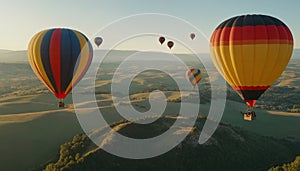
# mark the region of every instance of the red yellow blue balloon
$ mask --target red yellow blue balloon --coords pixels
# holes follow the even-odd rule
[[[201,69],[189,69],[186,73],[186,78],[194,87],[199,83],[202,78],[202,74],[200,70]]]
[[[74,85],[79,82],[84,75],[88,69],[92,60],[93,54],[93,50],[91,44],[85,35],[75,30],[68,29],[64,28],[54,28],[46,30],[40,32],[35,35],[30,42],[28,48],[28,55],[30,64],[35,73],[39,78],[45,85],[56,97],[63,100],[72,89]]]

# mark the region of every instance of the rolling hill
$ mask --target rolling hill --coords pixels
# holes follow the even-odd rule
[[[258,135],[227,124],[221,124],[210,140],[203,145],[198,145],[198,138],[204,122],[206,118],[199,118],[192,132],[187,136],[185,140],[172,150],[160,156],[148,159],[136,160],[122,158],[109,154],[101,149],[96,147],[84,134],[75,136],[73,140],[62,145],[60,149],[60,154],[56,162],[50,163],[45,167],[45,171],[60,170],[85,171],[108,170],[211,170],[228,170],[232,171],[236,170],[240,171],[253,170],[266,170],[274,165],[292,161],[300,151],[296,144],[287,141]],[[158,135],[162,130],[167,129],[166,125],[172,124],[176,118],[164,117],[152,124],[143,126],[130,123],[131,122],[122,122],[112,125],[115,130],[124,135],[136,138],[146,138],[144,132],[148,132],[147,136],[153,136]],[[114,146],[114,136],[110,134],[101,134],[101,136],[111,137],[105,141],[105,145]],[[186,128],[180,127],[176,133],[179,133]]]
[[[20,51],[1,50],[0,51],[0,63],[27,63],[28,61],[27,52],[26,50]]]

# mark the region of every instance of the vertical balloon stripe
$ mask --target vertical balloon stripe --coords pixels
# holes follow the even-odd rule
[[[41,56],[41,52],[39,48],[35,48],[34,51],[35,49],[34,56],[34,65],[36,68],[36,69],[41,77],[43,82],[49,87],[51,91],[55,92],[54,88],[51,83],[43,67],[42,59]],[[44,32],[37,40],[33,45],[36,46],[40,46],[42,41],[42,39],[46,32]]]
[[[53,87],[51,82],[43,66],[42,58],[41,53],[42,53],[40,48],[34,48],[35,52],[34,58],[34,62],[43,79],[44,82],[45,80],[45,84],[49,85],[51,88],[51,90],[55,91],[54,87]],[[43,38],[47,32],[48,31],[46,31],[42,33],[37,40],[34,45],[35,46],[36,46],[40,47],[42,43]]]
[[[56,96],[60,96],[61,92],[61,78],[60,74],[61,62],[61,29],[56,29],[53,33],[51,37],[49,48],[49,54],[50,64],[53,75],[54,81],[55,79],[55,84],[57,89],[57,93]]]
[[[88,52],[83,51],[81,52],[85,52],[80,55],[85,55],[87,59],[88,60],[84,62],[86,62],[85,65],[83,72],[80,73],[79,79],[81,79],[84,75],[88,69],[92,61],[93,53],[93,49],[91,44],[87,38],[87,36],[86,38],[83,34],[82,36],[85,40],[85,43],[83,49],[86,49],[87,51]],[[76,80],[76,84],[78,81],[80,80]]]
[[[39,32],[41,33],[36,34],[32,39],[29,45],[28,50],[28,54],[29,62],[32,68],[39,78],[42,78],[42,74],[41,73],[38,69],[36,65],[35,58],[39,56],[40,55],[39,52],[37,53],[36,54],[33,48],[33,46],[36,46],[37,42],[37,41],[41,36],[42,34],[43,36],[43,32]]]
[[[220,58],[218,58],[220,62],[223,67],[224,72],[225,76],[235,84],[239,84],[238,83],[239,80],[235,79],[236,78],[233,71],[232,73],[231,71],[232,65],[231,58],[228,58],[229,55],[230,57],[230,52],[226,46],[221,46],[217,47],[217,54],[218,54]],[[230,39],[227,37],[230,37],[230,30],[222,29],[222,32],[221,30],[220,35],[216,35],[217,38],[221,40],[220,41],[224,39]]]
[[[238,81],[232,84],[244,84],[245,80],[246,79],[243,79],[242,75],[245,75],[248,69],[242,66],[244,59],[248,59],[246,55],[251,55],[248,53],[245,55],[242,54],[244,53],[243,49],[237,50],[235,50],[233,44],[235,39],[239,39],[243,40],[243,32],[241,31],[241,27],[233,27],[230,32],[230,41],[229,44],[231,45],[226,47],[229,48],[230,56],[229,58],[231,59],[231,65],[233,69],[234,76],[235,77],[231,79],[238,80]],[[253,28],[252,30],[250,26],[248,29],[250,35],[253,31]],[[250,44],[249,46],[251,46]],[[232,80],[231,82],[233,82]],[[239,78],[241,79],[238,79]]]
[[[78,39],[80,44],[81,50],[80,56],[77,61],[76,64],[74,71],[74,75],[72,81],[69,85],[66,91],[68,93],[70,90],[71,92],[72,87],[76,85],[78,81],[82,78],[85,73],[90,65],[92,58],[93,54],[92,49],[92,47],[90,43],[86,37],[80,33],[76,31],[74,31]]]
[[[267,32],[266,22],[263,20],[261,16],[259,16],[255,19],[257,20],[256,22],[260,23],[263,25],[256,26],[254,29],[255,37],[253,46],[253,50],[254,54],[252,58],[253,58],[253,62],[255,65],[252,72],[248,72],[251,73],[251,77],[249,77],[251,81],[250,82],[251,85],[259,85],[261,76],[265,73],[262,72],[264,69],[264,65],[265,61],[268,56],[269,40],[272,34]],[[260,44],[256,42],[261,38],[259,37],[263,37],[263,39],[265,39],[267,43],[263,44]],[[246,63],[243,65],[245,66],[248,64]]]
[[[63,50],[62,48],[61,51],[61,57],[62,55],[61,62],[61,90],[65,92],[67,89],[67,88],[71,82],[73,77],[73,74],[77,60],[80,54],[81,49],[79,41],[75,33],[71,30],[62,29],[62,36],[61,38],[62,42],[61,42],[64,46]]]
[[[51,37],[52,37],[52,33],[54,32],[54,29],[50,29],[52,30],[47,31],[45,35],[43,37],[41,43],[40,48],[35,48],[40,50],[40,54],[41,60],[43,67],[40,66],[39,68],[44,68],[45,72],[51,83],[56,93],[58,89],[57,89],[55,81],[53,75],[50,62],[49,50]],[[37,47],[39,47],[38,45]]]
[[[60,51],[60,57],[61,55],[60,61],[61,65],[60,66],[60,80],[61,82],[60,87],[61,91],[65,92],[65,87],[68,86],[68,76],[72,71],[69,70],[72,68],[72,44],[69,31],[70,32],[71,32],[70,30],[62,29],[61,32],[61,45],[63,45],[64,49],[63,47]]]
[[[39,48],[35,48],[33,47],[40,46],[42,38],[45,34],[47,31],[48,30],[40,32],[33,37],[29,45],[28,50],[28,56],[31,67],[34,71],[38,77],[53,94],[55,91],[44,70],[41,66],[42,66],[40,51],[40,49]]]
[[[265,60],[261,60],[261,63],[263,63],[263,68],[260,70],[264,70],[264,72],[260,72],[258,80],[258,83],[261,83],[265,81],[263,80],[268,80],[271,74],[268,73],[274,73],[274,67],[276,67],[277,60],[279,57],[279,48],[281,47],[280,42],[279,30],[278,29],[279,26],[276,26],[276,23],[279,23],[273,19],[266,17],[262,17],[264,18],[264,22],[267,23],[272,24],[267,27],[266,26],[267,31],[267,35],[271,33],[271,35],[274,40],[271,42],[270,43],[270,38],[268,39],[269,41],[267,51],[267,55],[263,59]],[[276,77],[273,78],[276,79]],[[268,84],[271,85],[271,83]]]
[[[197,83],[201,80],[202,76],[201,72],[200,75],[199,73],[196,77],[195,75],[195,79],[197,80]]]
[[[193,71],[194,77],[196,77],[201,73],[200,70],[195,70]]]

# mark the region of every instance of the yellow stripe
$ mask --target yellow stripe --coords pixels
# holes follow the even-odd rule
[[[214,60],[218,65],[218,70],[221,71],[222,74],[225,79],[229,84],[234,85],[239,83],[235,82],[237,81],[237,79],[233,77],[234,72],[232,72],[232,65],[229,69],[228,62],[230,58],[229,53],[229,49],[224,46],[223,47],[219,46],[217,46],[212,49],[212,51],[215,53],[212,53],[213,62]]]
[[[31,65],[34,70],[42,82],[47,86],[50,91],[55,94],[55,91],[50,81],[49,80],[47,75],[43,67],[40,50],[41,43],[44,36],[48,30],[46,30],[36,34],[36,35],[32,41],[31,43],[30,41],[29,49],[28,51],[30,52],[29,57],[32,65]]]
[[[73,74],[73,78],[69,85],[68,86],[66,90],[66,92],[69,92],[72,88],[73,84],[76,84],[76,82],[75,82],[80,76],[83,71],[84,73],[84,70],[88,62],[89,58],[89,47],[85,38],[78,32],[73,30],[77,37],[80,43],[81,51],[79,59],[81,61],[76,61],[79,62],[76,72]]]
[[[257,44],[253,45],[239,45],[229,46],[227,45],[219,47],[211,47],[211,56],[217,68],[222,74],[227,82],[232,85],[239,86],[268,86],[272,84],[281,74],[284,70],[289,61],[292,51],[294,45],[288,44]]]
[[[36,74],[39,78],[41,81],[41,77],[38,72],[35,66],[34,66],[35,64],[33,62],[33,58],[32,60],[33,56],[33,44],[36,40],[38,38],[38,34],[36,34],[31,40],[28,46],[28,60],[31,67]]]
[[[199,74],[199,75],[195,77],[196,82],[199,82],[200,81],[202,77],[202,73]]]

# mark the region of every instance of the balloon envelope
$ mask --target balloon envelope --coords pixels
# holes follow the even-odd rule
[[[89,67],[92,59],[93,54],[93,50],[91,45],[86,36],[81,33],[77,31],[63,28],[55,28],[53,29],[45,30],[38,33],[33,37],[29,44],[28,51],[28,55],[30,64],[35,73],[39,78],[57,98],[64,99],[71,90],[74,85],[82,78]]]
[[[94,42],[97,46],[98,47],[102,44],[103,40],[101,37],[96,37],[94,40]]]
[[[191,32],[190,37],[192,40],[195,38],[195,34],[193,33],[192,34]]]
[[[186,73],[186,79],[194,86],[195,86],[199,83],[202,78],[202,74],[200,70],[201,69],[196,69],[192,68],[194,69],[189,69]]]
[[[225,79],[238,93],[248,106],[254,106],[256,101],[273,83],[281,74],[284,70],[290,59],[293,49],[293,39],[290,29],[281,21],[273,17],[264,15],[244,15],[231,18],[223,22],[216,28],[211,37],[210,43],[211,51],[211,56],[216,67]]]
[[[159,41],[161,45],[162,44],[165,42],[165,38],[163,37],[159,37]]]
[[[170,40],[167,44],[167,45],[169,48],[170,50],[174,45],[175,44],[171,41]]]

